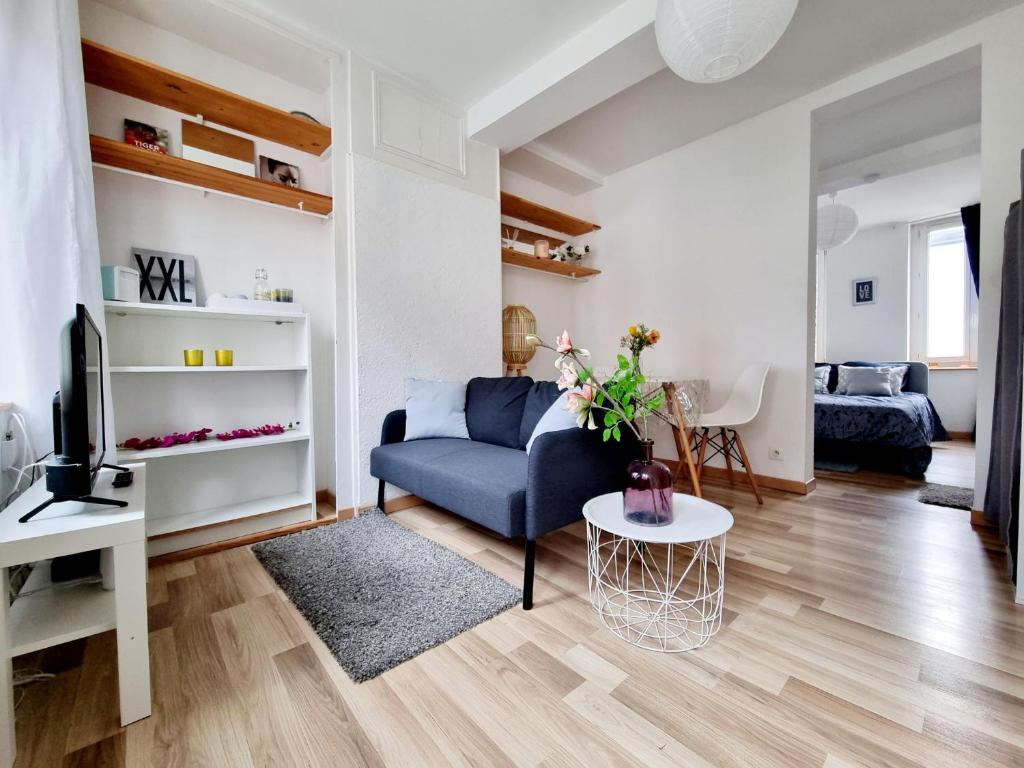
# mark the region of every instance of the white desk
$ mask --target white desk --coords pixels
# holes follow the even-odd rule
[[[121,721],[122,726],[151,715],[146,586],[145,517],[145,467],[133,464],[134,484],[124,489],[111,488],[114,470],[102,470],[93,490],[95,495],[129,502],[125,508],[68,502],[52,505],[24,525],[17,519],[48,497],[43,480],[38,481],[0,514],[0,768],[12,766],[16,754],[12,678],[12,657],[116,628]],[[101,548],[106,569],[113,568],[113,592],[96,583],[50,589],[19,597],[8,607],[8,569],[13,566]],[[48,568],[36,568],[22,592],[44,586],[49,581]]]

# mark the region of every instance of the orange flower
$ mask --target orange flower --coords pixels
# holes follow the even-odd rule
[[[657,344],[661,337],[661,333],[656,329],[652,329],[648,335],[648,338],[651,344]]]

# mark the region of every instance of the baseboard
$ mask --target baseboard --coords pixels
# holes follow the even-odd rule
[[[798,495],[806,495],[812,492],[816,486],[816,480],[812,479],[807,483],[753,473],[760,487]],[[711,482],[716,485],[725,484],[740,484],[750,487],[745,472],[733,470],[730,476],[729,470],[723,467],[705,466],[701,476],[701,483]],[[675,472],[679,462],[672,459],[658,459]]]
[[[335,494],[327,489],[321,489],[316,491],[316,500],[317,504],[324,503],[329,504],[332,509],[337,510],[337,502]]]
[[[986,519],[983,512],[979,510],[971,510],[970,517],[970,522],[972,526],[991,528],[996,529],[998,526]]]
[[[420,506],[429,503],[415,495],[409,494],[385,501],[384,512],[388,514],[413,507]]]
[[[332,516],[307,521],[224,540],[154,556],[148,559],[149,566],[154,566],[193,558],[247,545],[297,532],[335,523],[337,519]]]
[[[967,431],[958,431],[946,430],[951,440],[960,441],[973,441],[973,432]]]

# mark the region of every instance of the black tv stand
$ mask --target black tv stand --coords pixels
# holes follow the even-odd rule
[[[74,501],[111,506],[122,507],[128,506],[126,501],[109,499],[90,495],[80,496],[60,496],[55,494],[50,498],[27,513],[19,519],[19,523],[25,523],[32,519],[35,515],[53,504]],[[106,468],[121,471],[127,471],[127,468],[115,465],[107,464],[102,464],[100,468]]]

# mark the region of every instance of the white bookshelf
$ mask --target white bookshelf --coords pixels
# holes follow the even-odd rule
[[[298,313],[249,312],[107,301],[105,305],[109,369],[117,442],[209,427],[213,431],[205,441],[149,450],[118,450],[118,461],[147,463],[146,524],[149,554],[156,555],[316,519],[311,405],[310,326],[307,315]],[[271,423],[293,426],[283,434],[219,441],[214,434]],[[206,366],[183,366],[183,349],[203,348]],[[232,349],[235,366],[214,366],[215,349]]]

